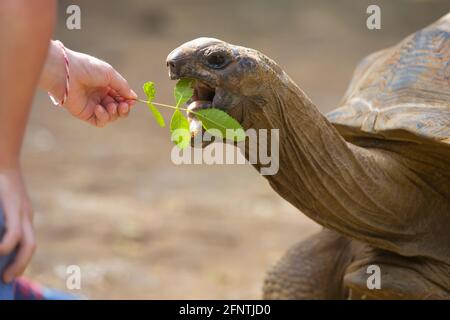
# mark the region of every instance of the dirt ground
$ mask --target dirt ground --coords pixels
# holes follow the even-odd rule
[[[44,93],[37,93],[23,151],[23,164],[36,212],[35,221],[39,247],[28,273],[30,277],[50,286],[65,289],[66,265],[80,265],[82,273],[82,289],[76,292],[95,299],[259,299],[265,271],[294,243],[317,231],[320,227],[277,195],[252,167],[243,165],[174,165],[170,159],[171,145],[167,131],[157,127],[144,105],[138,105],[128,119],[102,129],[93,128],[70,117],[64,110],[53,107]],[[60,1],[59,22],[55,36],[69,47],[107,60],[123,74],[138,93],[144,81],[155,81],[159,89],[157,101],[171,103],[173,83],[168,80],[165,64],[165,56],[179,44],[200,36],[212,36],[234,43],[259,49],[277,61],[308,94],[324,113],[337,105],[348,83],[355,64],[368,53],[394,44],[407,35],[435,20],[450,10],[447,1],[369,1],[382,7],[382,30],[372,31],[365,28],[367,1],[213,1],[199,0],[181,1],[86,1]],[[82,11],[82,30],[69,31],[65,28],[66,6],[73,3],[79,4]]]

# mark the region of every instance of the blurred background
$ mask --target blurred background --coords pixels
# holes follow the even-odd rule
[[[80,265],[82,274],[82,290],[75,292],[97,299],[259,299],[265,271],[293,244],[318,230],[319,226],[278,196],[251,166],[237,165],[173,165],[170,159],[171,144],[168,130],[158,128],[144,104],[137,105],[128,119],[99,130],[72,118],[64,110],[53,107],[45,93],[39,92],[36,97],[26,138],[23,159],[29,190],[36,209],[35,220],[39,246],[28,274],[32,279],[65,290],[67,265]],[[450,11],[450,3],[446,0],[412,1],[310,0],[249,1],[169,0],[87,1],[59,1],[59,22],[54,35],[68,47],[106,60],[122,73],[138,93],[144,81],[154,81],[158,87],[157,101],[171,103],[174,83],[168,80],[165,59],[170,51],[182,43],[200,36],[210,36],[260,50],[278,62],[324,112],[336,107],[346,88],[356,63],[368,53],[395,44],[409,34],[427,25]],[[366,29],[366,9],[369,4],[378,4],[381,8],[382,30]],[[81,7],[81,30],[66,30],[66,7],[74,3]],[[162,110],[167,120],[171,113]]]

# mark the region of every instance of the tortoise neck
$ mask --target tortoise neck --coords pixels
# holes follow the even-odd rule
[[[345,186],[340,182],[347,180],[343,177],[349,173],[343,169],[352,167],[344,164],[358,164],[352,151],[331,123],[322,115],[303,91],[290,80],[290,84],[273,90],[273,98],[262,108],[264,116],[253,122],[253,128],[260,129],[279,129],[279,171],[274,175],[265,176],[275,191],[304,213],[322,225],[329,225],[335,216],[334,226],[340,223],[334,213],[329,212],[329,208],[337,205],[338,194],[347,194],[353,186],[349,185]],[[261,165],[255,165],[259,170]]]
[[[275,191],[310,218],[322,225],[352,238],[366,242],[375,247],[392,251],[409,256],[427,256],[436,260],[449,262],[449,246],[443,247],[437,244],[441,238],[449,243],[448,223],[437,225],[428,222],[430,209],[437,213],[434,217],[449,221],[450,204],[448,200],[448,182],[440,175],[435,183],[425,173],[431,173],[437,170],[412,159],[408,159],[391,151],[374,147],[364,148],[346,142],[328,120],[322,115],[308,98],[294,83],[280,86],[273,91],[273,99],[266,101],[258,115],[254,115],[249,122],[253,121],[252,129],[279,129],[279,170],[275,175],[264,175]],[[437,241],[435,246],[430,250],[430,241]],[[430,208],[430,198],[434,202]]]

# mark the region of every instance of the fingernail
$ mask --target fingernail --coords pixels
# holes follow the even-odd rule
[[[131,95],[132,98],[135,99],[137,98],[137,94],[131,89],[130,91]]]

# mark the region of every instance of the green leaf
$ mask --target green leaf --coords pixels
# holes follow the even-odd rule
[[[164,119],[158,109],[151,103],[153,99],[154,99],[156,94],[156,90],[153,82],[146,82],[143,86],[143,90],[146,95],[148,99],[147,104],[154,118],[160,126],[161,127],[165,127],[165,123]]]
[[[202,109],[195,111],[194,115],[201,121],[202,121],[202,125],[207,132],[208,130],[211,134],[215,131],[221,133],[222,137],[226,137],[227,139],[239,142],[245,140],[245,133],[241,125],[233,118],[223,111],[215,108],[208,109]]]
[[[193,86],[194,80],[190,79],[182,79],[177,82],[175,89],[174,87],[174,95],[176,102],[176,107],[178,107],[183,104],[187,102],[192,96],[194,92]]]
[[[144,83],[143,88],[143,90],[147,97],[149,102],[153,101],[154,97],[155,99],[156,90],[153,82],[149,81],[149,82]]]
[[[153,116],[157,122],[162,128],[166,126],[165,121],[163,117],[157,108],[150,102],[148,102],[149,109],[151,110]]]
[[[172,140],[180,149],[184,149],[190,144],[191,136],[189,129],[189,123],[180,110],[176,109],[172,116],[170,124],[170,130],[172,134]]]

